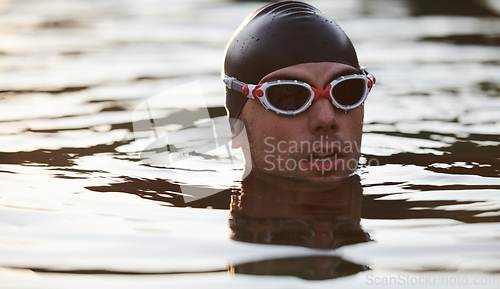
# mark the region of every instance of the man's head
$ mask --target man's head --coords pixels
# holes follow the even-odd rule
[[[244,123],[248,136],[249,148],[244,149],[246,161],[251,163],[253,168],[265,173],[311,180],[328,181],[348,175],[357,168],[360,150],[364,111],[361,105],[373,82],[360,68],[353,45],[340,27],[314,7],[300,2],[285,1],[267,5],[256,12],[243,22],[227,46],[223,74],[228,76],[226,83],[226,106],[230,118],[238,118]],[[364,97],[354,100],[344,95],[353,92]],[[245,145],[235,140],[233,146]],[[300,80],[299,85],[290,81]],[[261,88],[253,84],[265,84]]]

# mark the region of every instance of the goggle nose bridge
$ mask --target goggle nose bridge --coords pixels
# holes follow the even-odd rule
[[[331,82],[324,90],[316,89],[316,88],[311,86],[311,88],[314,93],[314,98],[313,98],[311,103],[323,96],[324,96],[331,101],[332,101],[332,97],[330,91],[332,87],[332,86]]]

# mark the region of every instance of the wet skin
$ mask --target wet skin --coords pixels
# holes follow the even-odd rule
[[[246,163],[251,162],[252,168],[268,174],[284,176],[313,181],[326,182],[340,179],[352,173],[356,168],[359,159],[363,124],[364,106],[346,112],[333,106],[329,99],[323,96],[315,101],[307,110],[294,116],[277,114],[270,110],[266,110],[257,100],[249,99],[243,109],[240,118],[243,122],[247,133],[249,146],[238,140],[233,140],[233,147],[243,147]],[[323,62],[299,64],[275,71],[263,77],[259,83],[275,80],[299,80],[308,83],[315,88],[323,90],[331,81],[343,75],[358,74],[358,70],[351,66],[338,63]]]

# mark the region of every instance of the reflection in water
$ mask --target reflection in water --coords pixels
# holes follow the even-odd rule
[[[313,256],[277,259],[266,260],[229,266],[228,270],[232,273],[236,274],[259,275],[288,276],[293,276],[308,280],[324,280],[347,276],[368,270],[366,266],[353,263],[336,256],[326,256],[321,255],[317,256]]]
[[[309,183],[295,181],[285,178],[268,176],[261,173],[253,172],[242,181],[240,192],[232,195],[229,221],[231,230],[231,239],[238,241],[252,243],[301,246],[322,249],[334,249],[347,245],[370,241],[370,236],[360,227],[362,192],[359,175],[355,175],[340,182],[321,186]],[[305,279],[327,279],[354,274],[361,271],[368,270],[366,266],[352,263],[336,256],[329,256],[319,255],[296,258],[288,258],[268,260],[235,265],[230,268],[231,272],[243,274],[260,275],[284,275],[295,276]]]
[[[498,12],[490,5],[489,1],[465,0],[407,0],[410,7],[411,14],[418,16],[427,15],[462,15],[485,16],[497,16]]]
[[[466,34],[468,35],[450,35],[439,37],[434,36],[432,37],[423,37],[419,40],[424,41],[430,41],[443,42],[458,45],[477,45],[496,46],[500,46],[500,37],[496,35]]]

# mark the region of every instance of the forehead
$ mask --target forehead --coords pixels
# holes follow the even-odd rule
[[[282,80],[286,79],[295,80],[300,80],[305,82],[309,82],[331,80],[344,75],[354,74],[359,73],[359,70],[352,66],[334,62],[313,62],[311,63],[303,63],[283,68],[272,72],[263,77],[260,81],[260,83],[279,79]]]

